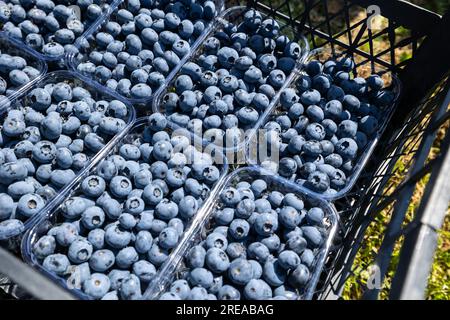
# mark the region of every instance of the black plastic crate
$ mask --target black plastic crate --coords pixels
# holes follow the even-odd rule
[[[353,277],[365,291],[362,298],[374,299],[379,296],[380,288],[368,289],[364,281],[359,280],[361,272],[374,264],[376,273],[382,281],[390,268],[397,270],[391,286],[382,290],[387,291],[391,298],[423,298],[437,240],[437,231],[441,226],[448,204],[450,189],[446,177],[450,162],[449,150],[450,136],[445,130],[439,153],[430,158],[430,151],[436,139],[436,131],[449,123],[450,82],[448,77],[450,69],[450,33],[450,12],[442,16],[402,0],[267,0],[253,1],[233,0],[226,2],[226,8],[238,4],[258,8],[264,8],[270,15],[290,25],[308,38],[311,48],[327,47],[353,56],[359,68],[375,71],[380,68],[397,73],[403,85],[403,97],[391,122],[381,139],[372,157],[352,190],[343,198],[335,202],[341,218],[339,233],[330,253],[315,296],[319,299],[337,299],[341,297],[346,282]],[[390,218],[378,253],[365,266],[353,266],[356,255],[360,252],[367,229],[384,211]],[[32,290],[36,285],[25,281],[26,269],[15,268],[14,280],[40,298],[52,297],[56,288],[46,287],[41,291]],[[409,204],[416,186],[425,177],[430,177],[419,207],[411,216],[407,216]],[[368,29],[368,22],[375,22],[371,17],[379,10],[383,20],[380,28]],[[392,253],[395,245],[402,247],[398,263],[392,259]],[[401,160],[408,169],[400,173],[396,165]],[[2,267],[7,263],[1,263],[0,272],[7,273],[12,269]]]

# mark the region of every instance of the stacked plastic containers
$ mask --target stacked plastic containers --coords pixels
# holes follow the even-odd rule
[[[298,87],[298,82],[305,73],[304,68],[307,62],[317,59],[324,62],[331,56],[336,57],[340,55],[325,51],[315,51],[310,55],[308,45],[304,38],[297,36],[302,52],[291,73],[287,74],[286,81],[278,88],[266,109],[260,113],[256,124],[250,128],[252,133],[247,139],[230,148],[221,149],[228,155],[243,150],[248,151],[248,162],[252,167],[241,168],[227,176],[228,170],[227,161],[214,162],[220,172],[214,183],[207,188],[196,214],[185,220],[177,245],[164,252],[166,256],[163,262],[158,262],[150,280],[142,283],[140,295],[119,298],[132,298],[157,299],[166,294],[175,279],[183,279],[190,272],[185,258],[191,248],[204,240],[214,227],[214,216],[222,207],[221,195],[225,189],[241,182],[251,183],[256,180],[263,180],[268,185],[262,196],[266,198],[271,191],[278,191],[282,194],[293,194],[308,206],[320,208],[324,215],[322,220],[318,222],[321,240],[312,250],[312,258],[308,265],[308,276],[295,295],[295,299],[311,299],[337,227],[338,216],[331,202],[341,197],[350,190],[370,156],[394,109],[400,88],[397,80],[393,75],[391,87],[396,95],[383,110],[379,118],[379,127],[355,159],[344,186],[336,193],[322,193],[309,188],[294,177],[282,177],[276,172],[268,170],[265,166],[261,167],[250,151],[249,144],[256,137],[257,131],[283,112],[280,106],[280,100],[285,89],[294,89]],[[164,97],[174,89],[176,80],[186,62],[198,62],[199,57],[205,50],[205,41],[213,34],[222,30],[229,22],[240,23],[246,10],[242,7],[232,8],[222,13],[210,23],[190,46],[189,51],[179,59],[179,63],[166,73],[161,79],[161,88],[154,90],[150,97],[137,98],[121,92],[93,74],[87,74],[80,71],[79,64],[88,62],[92,52],[97,50],[95,40],[98,33],[105,29],[109,21],[122,23],[119,10],[129,6],[132,1],[115,1],[77,42],[79,53],[66,55],[66,63],[76,73],[60,72],[41,77],[33,88],[60,81],[74,82],[91,91],[102,100],[115,99],[125,102],[129,110],[126,128],[112,138],[101,150],[91,157],[88,165],[67,185],[59,191],[53,200],[36,216],[25,223],[25,229],[30,228],[23,238],[22,245],[22,255],[27,262],[56,282],[73,291],[75,295],[82,299],[94,298],[80,290],[80,283],[75,281],[71,273],[56,275],[42,267],[42,257],[37,256],[34,249],[40,238],[55,227],[66,221],[71,222],[64,214],[64,210],[73,198],[82,195],[82,185],[86,178],[91,175],[114,154],[120,154],[122,145],[135,143],[142,146],[142,138],[145,134],[145,128],[151,124],[146,116],[135,121],[133,103],[135,107],[147,106],[142,112],[149,114],[149,108],[153,108],[153,112],[160,112],[170,119],[171,114],[164,107]],[[208,150],[214,149],[211,145],[211,140],[204,139],[188,128],[182,128],[179,123],[169,122],[164,130],[171,134],[175,131],[181,130],[190,141],[201,141],[201,145]],[[296,32],[279,22],[282,31],[292,39]],[[224,3],[216,1],[215,6],[219,15]],[[215,151],[215,158],[225,159],[223,152]],[[17,101],[27,99],[24,92]],[[185,172],[190,174],[192,167]]]

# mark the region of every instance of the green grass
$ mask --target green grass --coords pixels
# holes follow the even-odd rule
[[[364,243],[357,255],[353,265],[355,271],[355,275],[349,278],[343,293],[343,299],[356,299],[360,298],[368,276],[367,270],[372,262],[381,244],[387,223],[390,221],[391,208],[388,208],[378,216],[377,216],[367,230],[365,237]],[[429,278],[429,282],[426,294],[426,299],[450,299],[450,207],[441,230],[437,249],[435,254],[435,258]],[[396,243],[389,268],[379,298],[382,299],[387,299],[391,281],[397,267],[401,245],[403,240],[401,237]],[[422,194],[430,176],[426,176],[417,184],[415,192],[407,212],[406,222],[410,221],[419,204]],[[450,5],[450,2],[446,0],[413,0],[411,2],[443,15]],[[397,174],[395,178],[399,184],[407,171],[407,165],[409,161],[408,157],[404,157],[396,163]],[[440,141],[443,137],[443,133],[450,128],[448,124],[440,132],[433,148],[431,157],[439,153]],[[404,61],[411,58],[411,53],[407,50],[399,50],[397,56],[397,61]],[[408,31],[403,28],[398,28],[395,33],[399,38],[408,36]]]
[[[443,229],[441,230],[438,244],[438,248],[435,255],[435,259],[430,277],[426,295],[428,299],[437,300],[450,300],[450,212],[448,212],[445,220]]]
[[[438,13],[438,14],[443,15],[445,12],[450,6],[450,4],[448,0],[412,0],[408,2],[410,2],[418,5],[431,11]]]
[[[365,286],[368,275],[367,271],[376,255],[384,236],[386,226],[390,220],[390,216],[392,212],[392,206],[389,206],[377,216],[366,231],[363,245],[358,252],[353,264],[354,276],[350,277],[346,283],[343,295],[343,299],[359,299]],[[442,228],[439,233],[439,237],[437,249],[435,253],[435,257],[429,279],[428,287],[424,297],[427,299],[450,299],[450,206]],[[396,241],[391,262],[380,292],[379,299],[387,299],[391,282],[397,267],[403,238],[402,237]],[[417,184],[406,214],[406,217],[402,227],[404,227],[411,221],[419,205],[426,186],[429,180],[429,174],[421,179]],[[395,166],[396,173],[391,179],[397,186],[403,179],[407,172],[410,156],[405,156],[398,160]],[[439,154],[440,144],[446,132],[450,128],[450,124],[448,121],[439,131],[436,139],[429,155],[429,159],[433,159]]]

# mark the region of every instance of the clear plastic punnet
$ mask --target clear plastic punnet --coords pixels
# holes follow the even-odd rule
[[[282,180],[261,168],[251,167],[243,167],[229,174],[215,194],[213,194],[203,208],[197,224],[191,226],[189,233],[186,233],[180,244],[161,269],[157,278],[152,282],[144,296],[145,299],[158,299],[165,293],[169,292],[171,284],[176,280],[182,279],[186,281],[189,271],[193,269],[188,263],[187,258],[191,249],[195,246],[204,244],[208,246],[205,241],[216,227],[223,228],[215,220],[215,216],[218,211],[224,208],[224,204],[221,199],[221,193],[229,187],[236,188],[239,183],[250,184],[257,180],[264,180],[268,186],[262,197],[266,196],[274,190],[284,195],[291,193],[303,201],[305,205],[305,209],[314,206],[323,210],[323,220],[319,222],[322,241],[312,251],[314,258],[310,257],[309,266],[309,276],[307,281],[303,283],[302,287],[295,292],[295,298],[305,300],[312,299],[315,290],[338,225],[338,218],[336,210],[332,204],[326,201],[306,195],[293,184]],[[224,285],[228,284],[243,290],[245,284],[230,283],[226,272],[214,274],[218,277],[222,276]],[[233,239],[228,230],[227,241],[228,245],[233,241],[250,245],[252,241],[248,242]],[[275,232],[279,238],[283,238],[282,232]],[[270,254],[277,255],[276,250]],[[239,296],[244,299],[243,293]]]
[[[378,142],[397,106],[401,92],[401,82],[394,73],[376,67],[367,62],[346,73],[353,79],[361,81],[372,75],[378,75],[384,82],[384,87],[378,91],[371,91],[380,94],[386,93],[386,102],[381,106],[375,106],[373,102],[361,100],[361,109],[354,110],[351,115],[346,106],[342,113],[345,118],[358,123],[358,131],[355,140],[357,144],[357,152],[354,157],[348,159],[343,156],[339,160],[343,162],[337,175],[341,176],[343,172],[346,180],[339,182],[339,187],[333,185],[337,189],[332,189],[332,184],[326,191],[320,191],[307,184],[307,175],[300,175],[300,166],[304,164],[307,160],[302,160],[304,147],[302,147],[302,151],[295,155],[298,159],[293,159],[297,164],[296,173],[291,175],[285,171],[281,174],[280,165],[284,156],[282,152],[275,153],[275,158],[271,152],[272,146],[268,143],[266,131],[273,129],[279,117],[289,117],[292,124],[291,130],[298,125],[301,128],[300,121],[306,121],[305,126],[314,124],[318,120],[308,120],[312,116],[308,113],[306,105],[299,108],[304,110],[293,119],[291,111],[283,107],[281,92],[273,102],[270,114],[262,125],[264,131],[250,143],[246,153],[246,159],[250,165],[261,166],[280,176],[280,178],[296,184],[304,193],[327,200],[334,200],[345,196],[352,188],[371,156],[377,156],[373,153]],[[318,61],[323,64],[331,59],[348,58],[348,55],[326,48],[319,48],[311,52],[303,67],[289,82],[282,90],[290,90],[300,96],[298,87],[305,84],[305,78],[309,78],[306,69],[309,62]],[[348,138],[344,133],[339,133],[343,120],[333,118],[325,113],[325,121],[332,119],[336,121],[333,129],[326,124],[326,130],[333,130],[335,133],[332,139]],[[376,118],[376,125],[370,128],[372,133],[362,132],[361,119],[365,117]],[[294,156],[289,149],[289,136],[286,128],[281,128],[279,134],[285,147],[290,153],[290,158]],[[319,155],[314,161],[315,165],[325,164],[327,166],[334,162],[326,156]],[[308,136],[304,127],[298,136],[303,137],[303,142],[314,141],[313,135]],[[320,109],[325,110],[327,101],[319,101]],[[335,144],[331,156],[337,153],[337,144]],[[325,124],[322,119],[321,127],[325,129]],[[330,138],[327,131],[325,140]],[[330,181],[334,179],[329,173]],[[345,93],[353,98],[355,96]],[[358,93],[354,94],[359,97]]]
[[[40,187],[46,190],[42,195],[46,205],[40,211],[28,217],[24,216],[10,218],[5,220],[20,220],[23,225],[4,235],[4,240],[18,235],[32,226],[51,210],[60,201],[67,189],[77,182],[80,178],[104,153],[109,151],[127,132],[133,124],[136,118],[133,106],[119,96],[112,93],[105,92],[97,84],[80,79],[73,71],[56,71],[47,74],[33,84],[10,104],[0,117],[2,123],[11,113],[19,111],[23,113],[24,108],[29,108],[28,114],[34,110],[33,105],[36,101],[36,95],[32,93],[34,89],[53,87],[56,83],[65,84],[72,88],[82,88],[83,94],[87,92],[90,96],[91,102],[98,103],[99,108],[112,101],[118,101],[125,109],[120,111],[121,115],[114,115],[115,109],[109,113],[109,119],[115,119],[121,123],[122,131],[117,132],[101,133],[102,147],[97,150],[91,150],[84,145],[77,148],[77,152],[73,151],[72,156],[80,156],[76,159],[80,164],[75,166],[75,159],[70,167],[62,167],[56,162],[56,158],[51,162],[40,162],[35,157],[32,150],[28,150],[29,146],[22,151],[12,149],[17,155],[17,159],[9,163],[15,163],[24,159],[37,168],[43,165],[51,167],[51,171],[71,169],[73,173],[73,179],[69,181],[63,179],[64,183],[57,183],[50,179],[39,182],[36,175],[37,169],[26,177],[29,184],[40,183],[33,187],[36,193]],[[64,145],[75,140],[83,141],[82,136],[84,131],[79,130],[64,136],[68,142],[60,141],[61,135],[50,141],[55,144],[59,142]],[[55,103],[55,109],[51,112],[58,113],[66,122],[70,117],[70,110],[61,105],[61,109],[57,108]],[[26,128],[22,136],[24,140],[31,139],[30,136],[35,136],[35,130],[39,132],[38,124]],[[43,137],[36,137],[33,144],[43,143],[42,148],[48,150],[46,145],[48,141]],[[83,125],[87,128],[88,122],[85,118],[84,122],[79,122],[79,128]],[[13,146],[21,143],[18,139]],[[19,194],[15,201],[19,200]],[[0,150],[4,150],[4,145]],[[7,165],[5,162],[2,166]]]
[[[35,70],[29,70],[33,72],[31,73],[27,71],[30,81],[23,85],[10,88],[6,87],[6,92],[0,96],[0,114],[6,110],[11,102],[12,101],[23,93],[43,76],[47,71],[47,65],[43,59],[36,55],[34,51],[29,49],[20,42],[13,38],[8,37],[4,32],[0,32],[0,53],[23,58],[27,62],[25,67],[31,67]],[[8,77],[10,69],[7,69],[7,73],[2,71],[2,77]],[[4,80],[6,82],[10,82],[5,80]]]
[[[79,4],[76,0],[57,0],[52,3],[53,6],[64,5],[64,7],[58,7],[56,17],[53,13],[53,8],[45,4],[37,5],[33,2],[27,2],[19,3],[24,11],[40,22],[34,23],[31,21],[29,16],[15,18],[11,16],[8,20],[0,22],[0,30],[8,34],[9,37],[16,39],[20,42],[23,47],[34,52],[36,56],[46,61],[50,64],[64,59],[66,53],[80,49],[80,43],[78,40],[88,33],[90,29],[96,27],[110,11],[111,7],[117,2],[120,2],[124,0],[97,0],[89,3],[81,1]],[[18,2],[16,1],[7,0],[5,6],[14,5]],[[53,45],[57,46],[58,50],[46,48],[46,45],[50,47]],[[30,23],[22,25],[20,24],[26,21]],[[40,18],[47,21],[39,21]],[[26,36],[31,33],[33,36]]]
[[[63,276],[50,272],[43,267],[42,260],[38,258],[34,250],[36,242],[52,228],[66,222],[74,222],[64,214],[64,209],[74,197],[85,196],[82,191],[82,183],[85,178],[99,172],[97,170],[106,161],[120,154],[122,145],[135,143],[145,140],[144,136],[148,134],[149,117],[143,117],[136,120],[133,126],[123,138],[115,142],[114,146],[100,155],[101,159],[97,159],[96,163],[92,165],[59,197],[58,201],[49,212],[45,212],[44,216],[29,230],[24,235],[21,248],[22,256],[26,262],[63,287],[72,291],[74,295],[80,299],[93,299],[81,289],[81,284],[73,273]],[[202,218],[202,207],[208,203],[211,196],[217,193],[217,190],[221,185],[228,171],[228,164],[225,156],[218,151],[207,147],[204,143],[191,140],[191,142],[182,146],[180,150],[186,154],[192,154],[193,147],[199,152],[208,155],[218,169],[220,174],[215,181],[210,185],[203,184],[201,194],[195,196],[199,203],[198,211],[189,217],[178,213],[175,218],[183,220],[184,232],[189,232],[190,226],[198,224]],[[193,137],[184,130],[178,130],[169,123],[164,131],[177,141],[189,141]],[[146,202],[144,212],[135,216],[144,222],[143,214],[155,211],[153,220],[166,221],[170,227],[172,222],[161,217],[155,205],[151,205]],[[158,238],[158,233],[153,234],[154,230],[138,225],[129,232],[139,233],[138,231],[151,230],[153,237],[153,244]],[[106,220],[103,226],[109,224],[120,223],[117,217],[113,218],[107,213]],[[187,163],[185,167],[193,170],[199,158],[192,157]],[[172,191],[176,189],[169,184],[169,193],[164,196],[166,200],[175,201],[172,197]],[[138,160],[146,168],[158,161],[154,160],[146,161]],[[130,178],[133,184],[133,189],[131,193],[139,193],[135,178]],[[126,213],[125,202],[128,198],[118,199],[124,206],[123,213]],[[119,249],[112,249],[106,238],[105,248],[117,251]],[[131,174],[124,169],[117,173],[122,175]],[[112,195],[108,181],[105,189]],[[147,260],[147,254],[141,254],[141,259]],[[146,288],[146,283],[142,282],[143,293]],[[103,198],[104,195],[91,200],[95,201]],[[114,265],[108,271],[119,268]],[[193,175],[188,173],[187,177],[191,179]],[[154,176],[152,182],[160,179]],[[73,268],[77,263],[73,263],[69,268]],[[160,266],[155,263],[156,271]],[[182,167],[170,167],[177,170]],[[185,190],[191,190],[184,186]],[[168,178],[162,181],[169,181]]]
[[[222,148],[226,154],[231,154],[235,152],[243,152],[247,144],[255,135],[257,131],[265,121],[271,111],[269,98],[269,106],[265,109],[259,112],[258,120],[251,126],[240,124],[237,129],[241,130],[242,134],[237,138],[232,134],[225,136],[219,136],[215,134],[209,135],[204,127],[195,127],[189,131]],[[187,64],[192,62],[198,64],[206,51],[207,40],[218,33],[224,32],[225,28],[231,24],[239,25],[244,19],[245,13],[250,10],[244,6],[237,6],[226,9],[216,20],[215,24],[204,37],[204,40],[185,62]],[[285,74],[286,78],[282,87],[276,88],[272,100],[273,101],[279,93],[284,85],[288,83],[307,58],[309,53],[309,45],[305,37],[297,30],[286,24],[276,16],[274,19],[279,27],[278,36],[286,36],[294,43],[299,45],[299,56],[293,63],[291,71]],[[178,76],[183,75],[182,70],[180,70],[166,86],[162,87],[155,95],[152,105],[153,111],[163,113],[170,117],[174,111],[168,110],[165,108],[164,104],[168,94],[175,92],[175,86]],[[263,8],[257,8],[263,18],[273,18],[270,13]],[[194,121],[199,120],[188,112],[182,112],[177,106],[176,111],[183,116],[188,115],[190,119]],[[241,107],[234,100],[234,114]],[[201,72],[208,71],[206,68],[202,68]],[[270,68],[276,68],[269,63]],[[184,127],[179,124],[175,124],[179,127]],[[196,91],[201,91],[205,89],[200,89]],[[268,40],[267,36],[264,41]],[[232,75],[233,68],[230,72]],[[252,34],[247,35],[252,37]],[[243,78],[239,80],[243,81]]]
[[[204,20],[204,30],[196,37],[193,36],[185,40],[190,43],[190,48],[185,54],[180,56],[177,64],[170,65],[167,73],[157,79],[156,84],[150,81],[133,83],[149,84],[152,93],[143,97],[134,95],[131,92],[119,91],[106,86],[106,80],[95,74],[82,69],[81,64],[93,62],[90,57],[93,51],[104,50],[98,44],[96,37],[99,33],[107,32],[109,27],[108,23],[123,23],[123,17],[121,17],[121,9],[130,9],[127,0],[116,0],[108,13],[104,14],[102,19],[79,39],[78,44],[80,49],[78,54],[70,53],[66,56],[66,63],[69,69],[73,70],[79,74],[89,78],[103,86],[107,90],[114,91],[126,98],[137,108],[139,113],[148,114],[150,113],[147,106],[161,87],[165,87],[184,63],[190,56],[192,52],[198,47],[214,23],[215,17],[209,20]],[[134,68],[137,69],[146,69],[150,75],[155,70],[153,60],[163,55],[156,53],[154,45],[143,43],[141,51],[148,50],[153,51],[153,59],[146,56],[142,62],[142,68]],[[141,10],[152,10],[154,9],[163,14],[170,12],[163,8],[156,2],[148,2],[141,4]],[[215,8],[215,16],[219,15],[224,9],[224,0],[214,0]],[[117,81],[124,79],[130,80],[131,76],[131,72],[126,71],[124,76],[113,78]],[[121,32],[115,39],[121,42],[125,45],[126,36]],[[163,21],[165,20],[155,16],[153,20]],[[117,56],[119,63],[123,63],[119,56]],[[162,31],[158,31],[153,35],[157,36]],[[173,5],[176,1],[167,2]],[[123,51],[128,52],[124,47]],[[168,46],[164,50],[168,51]],[[154,30],[160,30],[155,27]],[[175,29],[173,32],[178,33]],[[106,51],[110,51],[107,47]],[[133,55],[139,56],[137,53]],[[149,26],[148,29],[153,29]]]

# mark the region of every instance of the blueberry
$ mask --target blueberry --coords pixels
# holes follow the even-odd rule
[[[188,300],[207,300],[208,296],[208,293],[206,289],[202,287],[197,286],[193,288],[192,288],[188,298]]]
[[[120,227],[121,227],[126,230],[130,230],[134,228],[136,226],[137,222],[133,215],[132,215],[128,213],[122,213],[119,217],[119,219],[118,219]]]
[[[84,239],[77,239],[70,244],[68,251],[68,256],[71,261],[77,264],[84,263],[82,262],[87,262],[90,258],[92,254],[93,250],[93,248],[92,244],[88,241]]]
[[[240,195],[239,191],[234,188],[230,187],[229,187],[223,191],[220,196],[223,203],[227,206],[233,207],[237,205],[241,199],[241,195]]]
[[[191,290],[187,281],[185,280],[180,279],[173,282],[170,287],[170,293],[175,294],[181,299],[184,300],[188,298]]]
[[[237,285],[244,285],[248,283],[251,279],[253,275],[252,264],[248,261],[247,260],[242,258],[239,258],[232,261],[228,269],[228,276],[231,282],[232,282]]]
[[[378,75],[371,75],[365,80],[367,80],[367,84],[371,89],[376,91],[381,90],[384,86],[384,82],[382,78]]]
[[[55,237],[48,235],[46,235],[42,237],[33,245],[33,252],[39,260],[40,259],[44,259],[48,256],[55,253],[54,252],[56,247]]]
[[[141,282],[146,283],[150,282],[155,276],[156,274],[156,268],[149,262],[144,260],[140,260],[133,264],[132,270],[133,268],[133,273],[138,277]]]
[[[106,271],[113,266],[115,261],[115,257],[112,251],[105,249],[101,249],[103,250],[98,250],[93,253],[89,260],[89,265],[91,269],[97,272],[102,272],[102,273]]]
[[[313,77],[323,72],[323,66],[320,62],[316,60],[311,60],[306,66],[306,72],[312,77]]]
[[[73,223],[63,223],[58,227],[56,231],[55,238],[57,242],[60,246],[67,247],[71,245],[74,241],[78,239],[79,235],[78,231]]]
[[[23,196],[30,193],[34,193],[35,189],[33,185],[28,183],[24,181],[19,181],[9,185],[7,189],[9,195],[12,197],[17,200],[21,198]]]
[[[177,245],[179,238],[179,234],[176,229],[172,228],[173,227],[168,227],[161,231],[159,235],[159,244],[162,248],[169,249],[173,248]]]
[[[124,248],[125,247],[130,243],[131,239],[131,233],[127,231],[120,229],[118,225],[115,225],[105,230],[105,242],[112,247],[118,249]]]
[[[281,266],[278,259],[274,259],[274,260],[267,261],[264,263],[263,272],[263,276],[266,281],[271,285],[274,286],[278,286],[282,285],[285,281],[287,277],[286,272]]]
[[[299,264],[295,269],[289,276],[289,282],[293,287],[298,288],[303,288],[308,282],[310,277],[310,273],[308,269],[305,265],[301,264]]]
[[[226,235],[216,232],[212,232],[214,233],[209,234],[207,238],[206,239],[206,248],[218,248],[224,250],[226,250],[228,246],[228,241]]]
[[[358,151],[358,147],[356,142],[353,139],[349,138],[342,138],[337,142],[335,146],[336,150],[337,153],[345,159],[354,159],[356,156]]]
[[[355,137],[358,129],[358,124],[350,120],[344,120],[339,124],[337,133],[338,137],[345,138],[351,138]]]
[[[323,210],[317,207],[312,207],[308,212],[306,216],[306,219],[309,225],[321,225],[324,218],[324,214]]]
[[[268,236],[272,234],[277,231],[278,227],[278,219],[271,214],[267,213],[263,213],[258,216],[257,217],[254,226],[255,230],[259,235],[264,236]]]
[[[269,84],[273,86],[274,88],[278,89],[282,87],[286,80],[286,76],[284,72],[278,69],[274,69],[269,73],[268,80]]]
[[[361,104],[358,98],[352,95],[345,95],[343,98],[343,99],[342,103],[345,108],[351,112],[358,112],[359,109]]]
[[[155,237],[159,235],[159,233],[166,228],[168,224],[165,221],[157,219],[154,219],[149,229],[149,230],[154,237],[155,235]]]
[[[234,210],[231,208],[222,208],[224,209],[215,211],[214,216],[215,222],[219,225],[228,225],[234,218]]]
[[[4,193],[0,193],[0,220],[4,220],[9,218],[14,209],[14,201],[11,197],[10,195]]]
[[[205,262],[206,252],[204,248],[200,246],[196,246],[192,247],[188,253],[187,257],[187,261],[190,267],[193,268],[201,268],[203,267]]]
[[[81,188],[82,192],[86,195],[94,198],[99,196],[104,192],[106,188],[106,184],[103,178],[102,178],[98,176],[89,176],[82,181]]]
[[[378,128],[378,120],[373,116],[369,115],[364,117],[359,121],[361,131],[367,135],[368,136],[370,136],[374,134]]]
[[[231,222],[229,229],[229,232],[232,237],[237,240],[241,240],[246,238],[248,235],[250,230],[250,226],[246,220],[240,219],[236,219]]]
[[[110,192],[116,197],[121,198],[125,198],[130,193],[132,189],[132,185],[131,181],[127,178],[123,176],[116,176],[110,181],[109,188]]]
[[[105,275],[100,273],[93,273],[90,278],[84,281],[83,286],[83,291],[88,295],[96,299],[99,299],[106,295],[110,288],[111,283],[110,282],[109,278]]]
[[[340,58],[338,62],[337,63],[339,68],[344,71],[348,72],[352,71],[355,65],[354,61],[353,60],[350,56],[347,56]]]
[[[108,300],[112,301],[119,300],[119,298],[117,292],[118,291],[111,291],[109,292],[102,297],[101,300]]]
[[[194,269],[190,271],[188,279],[192,286],[199,286],[204,288],[207,289],[213,284],[213,276],[211,272],[204,268],[194,268]]]
[[[30,217],[38,213],[44,208],[45,204],[45,200],[40,196],[36,194],[30,193],[32,194],[26,194],[21,197],[18,201],[17,206],[17,213],[18,213],[25,217]]]
[[[51,254],[46,257],[43,262],[43,267],[48,271],[52,273],[54,273],[58,275],[64,275],[66,271],[70,264],[69,260],[68,260],[67,256],[66,256],[62,254]]]
[[[272,297],[272,290],[270,286],[264,281],[259,279],[252,279],[245,285],[244,290],[244,296],[249,300],[266,300]]]
[[[225,272],[228,268],[230,263],[228,257],[224,251],[218,248],[213,247],[206,252],[205,262],[209,269],[216,273],[220,273]]]
[[[344,100],[345,93],[343,89],[338,86],[334,85],[331,85],[330,89],[327,92],[327,98],[329,101],[333,100],[337,100],[341,102]]]
[[[273,234],[269,236],[264,238],[260,238],[259,241],[265,245],[271,252],[276,251],[280,248],[280,241],[279,237],[275,234]]]
[[[259,242],[252,242],[248,247],[248,256],[253,259],[255,259],[260,262],[263,263],[268,259],[269,255],[270,255],[269,250],[265,245]]]
[[[219,63],[224,67],[227,68],[231,68],[239,57],[239,55],[235,49],[227,47],[222,47],[217,51],[217,55]]]
[[[24,231],[25,228],[23,222],[17,219],[9,219],[4,221],[0,222],[0,238],[4,239],[9,238],[18,234],[19,234]]]
[[[318,247],[322,244],[323,240],[321,232],[316,227],[312,226],[304,226],[301,228],[305,239],[307,240],[308,244],[309,247],[314,248]]]
[[[242,243],[238,242],[233,242],[229,244],[226,249],[226,252],[232,261],[233,260],[239,258],[245,258],[246,256],[246,248]]]
[[[253,200],[249,199],[243,199],[242,201],[238,203],[235,213],[237,217],[245,219],[249,218],[254,211],[255,209],[255,204]]]
[[[289,250],[285,250],[279,254],[278,259],[280,266],[286,270],[292,270],[296,268],[301,262],[301,260],[297,253],[293,251]]]
[[[110,279],[111,289],[115,290],[119,290],[122,283],[124,279],[128,278],[128,277],[130,274],[130,272],[128,271],[116,269],[112,269],[108,274],[108,278]]]
[[[314,253],[309,249],[305,249],[301,255],[301,258],[302,264],[306,266],[311,269],[313,265],[314,259]]]
[[[218,293],[217,295],[218,299],[223,300],[240,300],[241,294],[240,296],[240,291],[230,285],[225,285],[220,288]]]
[[[168,200],[169,199],[162,199],[164,200],[159,201],[155,209],[155,213],[158,218],[165,220],[169,220],[177,216],[179,210],[177,205],[173,202]],[[157,185],[150,185],[150,186],[149,190],[153,190],[150,198],[154,203],[155,198],[157,201],[158,197],[155,196],[157,195],[161,195],[162,197],[162,189]],[[146,193],[146,189],[148,188],[147,186],[145,190],[144,188],[144,192],[143,196],[145,201]]]
[[[182,218],[186,219],[190,219],[191,218],[195,215],[199,208],[199,205],[196,198],[192,197],[194,196],[187,195],[181,199],[179,205],[178,204],[179,210],[179,212]]]
[[[117,254],[115,258],[116,260],[116,264],[119,268],[126,269],[128,268],[139,259],[138,254],[135,249],[134,247],[125,247],[120,250]]]
[[[105,239],[104,241],[105,235],[105,231],[102,229],[95,229],[90,231],[87,238],[88,240],[92,245],[95,250],[99,250],[103,248],[105,244]]]

